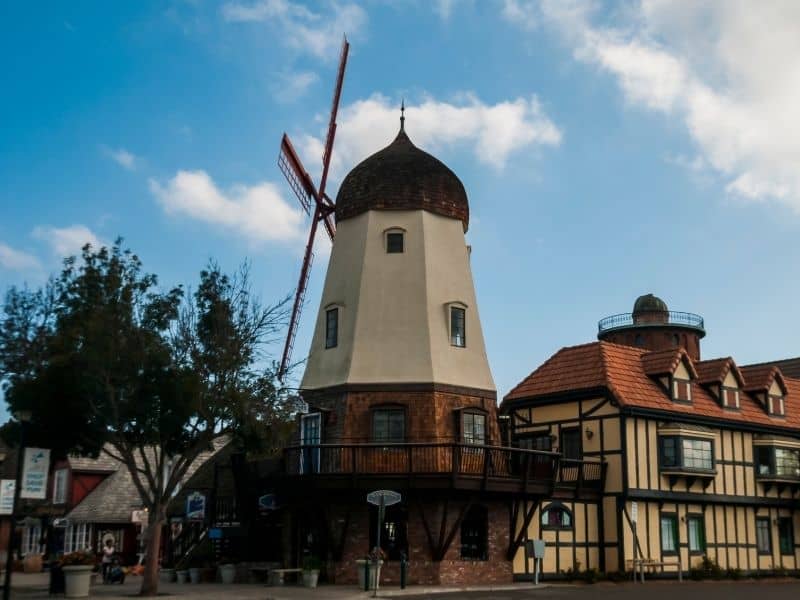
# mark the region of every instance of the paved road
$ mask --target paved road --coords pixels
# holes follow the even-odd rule
[[[800,600],[800,580],[773,582],[747,580],[738,582],[648,582],[644,585],[631,583],[619,584],[604,583],[593,585],[563,586],[555,586],[534,590],[528,589],[524,590],[460,592],[411,595],[402,595],[403,600],[450,600],[454,599],[485,600],[637,600],[644,598],[651,600],[740,600],[762,599],[771,600]]]

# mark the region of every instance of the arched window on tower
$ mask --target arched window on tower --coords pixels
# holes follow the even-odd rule
[[[405,234],[405,230],[398,227],[395,227],[385,230],[385,247],[387,253],[404,253],[405,246],[404,242]]]
[[[458,347],[466,347],[466,305],[459,302],[448,303],[449,334],[450,338],[450,345]]]
[[[639,347],[643,347],[644,345],[644,338],[642,334],[636,334],[635,339],[635,346]]]

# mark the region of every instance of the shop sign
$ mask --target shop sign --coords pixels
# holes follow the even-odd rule
[[[0,482],[0,515],[11,515],[13,511],[14,499],[16,484],[15,480],[11,479],[2,479]]]
[[[46,495],[49,466],[50,453],[50,449],[32,448],[25,448],[22,479],[22,486],[20,492],[20,498],[31,499],[45,499]]]
[[[206,501],[206,496],[198,492],[193,492],[187,496],[186,503],[186,519],[192,521],[203,521],[205,517]]]

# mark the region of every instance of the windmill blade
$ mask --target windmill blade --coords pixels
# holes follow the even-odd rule
[[[313,245],[316,233],[317,225],[320,219],[320,211],[318,207],[314,210],[314,216],[312,220],[305,252],[295,296],[283,353],[277,376],[279,381],[283,382],[289,367],[300,317],[304,302],[313,260]]]
[[[278,160],[278,165],[307,215],[311,214],[312,203],[316,200],[317,193],[311,178],[304,168],[287,135],[284,133],[281,143],[281,149]]]
[[[325,190],[337,126],[336,121],[343,84],[346,65],[350,47],[346,37],[343,40],[336,82],[333,96],[328,129],[323,155],[323,170],[319,187],[319,196],[324,197]]]

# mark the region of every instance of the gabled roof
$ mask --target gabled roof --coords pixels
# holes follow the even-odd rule
[[[119,462],[102,452],[96,458],[72,455],[68,456],[67,461],[70,467],[73,471],[88,472],[103,472],[108,473],[116,471],[119,466]]]
[[[74,522],[101,523],[105,524],[120,523],[130,523],[133,510],[142,509],[142,501],[128,469],[125,465],[108,457],[116,466],[115,471],[94,488],[85,498],[66,515],[67,520]],[[192,476],[197,469],[222,448],[226,446],[229,440],[228,436],[222,436],[213,442],[213,449],[200,454],[187,471],[183,479],[184,483]]]
[[[784,377],[788,377],[800,379],[800,357],[771,361],[746,365],[747,367],[751,367],[767,365],[772,365],[779,368]]]
[[[776,380],[785,395],[787,390],[783,376],[777,367],[769,364],[744,367],[741,370],[746,382],[744,389],[747,391],[765,391],[769,389],[774,381]]]
[[[652,376],[663,375],[672,375],[682,360],[693,379],[696,378],[697,374],[692,363],[686,351],[682,348],[678,347],[657,351],[647,351],[641,358],[642,363],[645,373]]]
[[[722,357],[724,358],[711,359],[703,361],[698,361],[694,363],[695,369],[697,373],[697,382],[703,384],[722,383],[730,371],[733,374],[741,388],[745,386],[743,375],[731,357]]]
[[[601,341],[561,349],[508,393],[503,400],[503,405],[519,400],[539,400],[577,392],[604,389],[608,390],[622,406],[661,410],[672,413],[677,417],[682,414],[800,430],[800,379],[782,378],[787,390],[785,399],[786,417],[780,418],[770,417],[758,401],[746,393],[741,394],[739,411],[724,410],[713,395],[696,380],[692,381],[691,403],[674,403],[664,389],[645,370],[643,358],[652,353],[644,349]],[[742,373],[745,382],[749,383],[747,374],[743,368]]]

